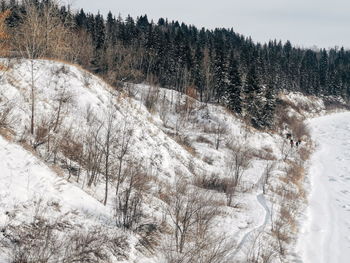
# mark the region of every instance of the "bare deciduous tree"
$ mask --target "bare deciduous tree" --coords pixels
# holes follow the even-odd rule
[[[93,55],[94,51],[93,47],[92,38],[85,30],[82,30],[78,31],[73,31],[72,37],[68,39],[70,40],[71,51],[67,53],[67,58],[68,60],[74,62],[72,63],[77,63],[85,67],[86,68],[90,68]]]
[[[134,131],[133,128],[127,120],[126,117],[124,121],[124,125],[117,133],[117,152],[116,154],[118,162],[117,182],[116,189],[116,196],[118,196],[119,188],[124,179],[122,171],[123,171],[123,165],[126,157],[130,150],[131,145]]]
[[[55,262],[65,263],[84,262],[96,263],[101,262],[109,262],[111,254],[121,260],[127,259],[129,248],[125,236],[114,233],[107,232],[103,227],[96,226],[91,229],[81,230],[83,229],[75,230],[64,216],[56,218],[48,217],[44,214],[40,213],[33,216],[31,222],[18,224],[10,223],[2,227],[3,238],[0,239],[0,249],[7,254],[10,260],[15,263],[32,262],[48,263]]]
[[[1,90],[0,93],[0,129],[11,129],[15,121],[14,112],[14,103],[11,101],[6,100],[5,97],[1,97]]]
[[[222,141],[224,136],[227,132],[227,128],[225,124],[221,122],[219,122],[215,127],[215,146],[216,150],[218,150],[221,142]]]
[[[89,129],[85,137],[85,148],[84,161],[88,179],[88,183],[87,184],[90,188],[95,181],[96,184],[98,174],[101,172],[101,163],[103,156],[103,150],[100,143],[101,129],[102,131],[103,124],[93,117],[88,118],[92,118],[89,122],[90,124]]]
[[[164,209],[166,217],[170,218],[173,228],[173,232],[170,240],[166,241],[162,247],[167,262],[211,262],[215,263],[224,262],[231,262],[227,257],[229,252],[232,247],[229,243],[225,236],[216,236],[211,229],[213,223],[216,217],[220,214],[220,210],[215,202],[213,197],[209,191],[200,192],[196,189],[190,186],[184,179],[180,178],[175,184],[167,199],[167,205]]]
[[[139,221],[142,214],[141,206],[144,193],[148,190],[149,184],[149,179],[147,175],[142,170],[141,166],[139,162],[128,162],[127,168],[124,171],[127,183],[125,188],[116,198],[116,217],[117,225],[128,229],[132,229]]]
[[[6,19],[10,16],[11,12],[10,10],[6,10],[0,13],[0,56],[4,57],[8,56],[9,50],[9,42],[8,44],[9,38],[8,29],[6,23]]]
[[[241,181],[241,179],[244,173],[249,167],[251,163],[252,159],[252,154],[250,149],[245,145],[235,144],[227,144],[227,146],[230,150],[230,156],[227,162],[227,172],[230,179],[231,183],[227,190],[226,194],[229,207],[232,203],[233,197]]]
[[[188,186],[188,184],[185,180],[181,179],[175,184],[174,189],[170,195],[169,205],[166,209],[166,213],[170,218],[174,227],[174,236],[176,247],[176,251],[183,254],[186,243],[189,242],[189,238],[192,234],[199,239],[204,237],[208,232],[213,220],[218,214],[218,209],[210,204],[210,198],[205,198],[205,195],[200,194],[194,189]],[[209,192],[207,192],[207,197]]]
[[[115,116],[114,112],[115,110],[113,106],[112,99],[111,97],[108,107],[106,115],[106,121],[104,125],[104,138],[102,143],[102,147],[104,155],[104,163],[105,185],[105,192],[104,205],[108,204],[107,203],[108,195],[108,188],[111,166],[111,156],[113,152],[113,150],[116,146],[116,137],[117,133]]]
[[[275,169],[276,163],[274,162],[267,162],[262,176],[262,184],[263,194],[266,194],[266,185],[268,185],[270,178],[271,177],[273,172]]]
[[[36,70],[35,63],[35,59],[45,57],[61,57],[71,49],[67,44],[70,34],[69,28],[61,18],[58,5],[55,1],[45,1],[39,9],[38,2],[27,0],[21,1],[25,11],[25,12],[20,13],[20,23],[13,32],[11,36],[12,40],[11,45],[12,50],[19,53],[21,56],[30,60],[31,88],[31,116],[30,133],[34,136],[35,114]]]
[[[55,69],[54,76],[57,76],[57,80],[55,82],[55,88],[57,91],[54,98],[53,98],[56,103],[57,101],[57,106],[55,122],[54,123],[53,132],[57,132],[58,129],[62,121],[62,115],[64,108],[64,106],[67,106],[73,102],[74,96],[69,90],[67,87],[67,78],[66,74],[67,70],[65,66],[63,66],[58,69]]]

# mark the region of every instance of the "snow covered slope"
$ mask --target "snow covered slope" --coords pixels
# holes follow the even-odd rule
[[[0,215],[3,223],[5,211],[9,211],[14,208],[17,204],[42,199],[46,201],[57,201],[63,205],[63,213],[69,210],[76,210],[83,211],[88,215],[98,215],[98,217],[103,217],[110,218],[110,211],[99,202],[79,188],[69,183],[58,175],[45,164],[31,153],[26,151],[20,146],[7,141],[0,136],[0,160],[1,181],[0,188]]]
[[[302,256],[303,263],[345,263],[349,262],[350,256],[350,113],[345,113],[334,114],[327,116],[313,119],[308,123],[312,129],[312,137],[315,141],[317,145],[316,151],[311,160],[310,174],[311,180],[311,195],[309,199],[309,207],[307,211],[307,222],[306,222],[299,239],[298,249]]]
[[[73,229],[83,226],[102,227],[101,232],[116,232],[116,236],[126,234],[128,247],[121,258],[110,256],[111,262],[164,262],[164,250],[155,248],[145,253],[142,227],[155,225],[159,227],[165,225],[163,231],[158,230],[158,242],[162,243],[171,232],[171,221],[166,213],[169,196],[179,178],[183,179],[199,193],[203,192],[212,197],[220,211],[210,226],[211,231],[219,236],[228,236],[230,244],[229,262],[246,262],[256,257],[262,257],[261,249],[274,253],[270,257],[279,260],[275,251],[279,248],[285,257],[293,251],[293,234],[288,225],[283,229],[288,237],[285,242],[276,240],[276,234],[269,232],[274,221],[278,220],[283,209],[281,202],[289,203],[283,199],[290,191],[299,193],[301,186],[287,176],[290,163],[301,163],[299,150],[291,147],[282,132],[258,132],[221,106],[202,103],[190,97],[177,92],[147,85],[131,85],[122,90],[115,90],[100,79],[77,67],[57,62],[41,60],[34,61],[16,60],[10,63],[9,71],[1,73],[0,104],[1,111],[10,104],[11,110],[12,143],[0,137],[0,191],[0,224],[7,225],[15,215],[15,224],[32,221],[38,203],[50,204],[48,219],[68,214]],[[142,212],[137,227],[130,230],[121,229],[116,223],[116,201],[117,175],[119,170],[126,173],[135,162],[151,183],[142,194]],[[238,188],[234,195],[232,204],[227,205],[227,193],[210,185],[212,178],[223,184],[232,174],[230,166],[237,151],[249,150],[249,164],[245,169]],[[100,158],[88,159],[97,148],[102,152],[103,141],[107,133],[108,115],[113,118],[113,133],[115,137],[110,160],[110,176],[107,186],[108,191],[107,205],[103,206],[105,191],[104,163]],[[292,93],[289,97],[291,105],[299,100],[321,111],[323,106],[320,101],[314,102]],[[32,86],[34,91],[35,105],[35,135],[29,134],[32,110]],[[130,139],[123,165],[117,166],[121,150]],[[90,161],[94,161],[98,168],[92,181],[88,183],[92,176]],[[268,166],[273,167],[267,181],[265,172]],[[123,181],[120,186],[122,193],[129,185]],[[259,238],[264,247],[255,247]],[[23,150],[21,146],[32,149],[33,153]],[[67,146],[74,146],[73,150],[67,151]],[[264,194],[263,183],[268,182]],[[120,251],[108,252],[119,255]]]

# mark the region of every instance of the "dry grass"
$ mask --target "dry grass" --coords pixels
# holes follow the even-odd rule
[[[14,140],[14,135],[13,131],[9,130],[11,129],[5,128],[0,128],[0,135],[6,139],[8,141],[13,142]]]
[[[201,135],[196,138],[196,142],[201,143],[207,144],[209,145],[213,145],[212,141],[211,141],[202,135]]]
[[[350,106],[341,102],[338,98],[330,97],[326,97],[323,99],[325,107],[327,111],[333,111],[341,109],[349,110],[350,108]]]
[[[0,64],[0,71],[5,72],[8,70],[8,66],[1,63]]]
[[[272,149],[270,148],[265,147],[265,148],[258,150],[256,150],[252,151],[252,155],[253,157],[258,159],[270,161],[274,161],[278,159],[276,157],[273,153]]]
[[[65,174],[64,173],[64,172],[61,167],[60,167],[57,165],[51,165],[50,168],[56,175],[63,178]]]
[[[226,193],[229,188],[231,187],[232,183],[229,179],[225,178],[219,178],[218,174],[213,174],[211,175],[204,175],[196,176],[194,179],[193,184],[198,187],[203,189],[212,190],[222,193]]]
[[[35,156],[39,158],[41,158],[38,155],[38,154],[33,148],[31,144],[29,143],[24,139],[23,139],[19,141],[19,143],[23,149],[24,148],[27,151],[34,155]]]
[[[211,165],[213,165],[214,161],[212,157],[208,156],[204,156],[202,160],[208,164]]]
[[[193,156],[197,156],[197,153],[194,147],[193,148],[188,137],[186,136],[175,136],[177,135],[173,136],[174,140],[180,145],[189,153]]]

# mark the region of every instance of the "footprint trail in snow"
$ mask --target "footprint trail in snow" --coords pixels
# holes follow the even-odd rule
[[[311,165],[309,173],[311,180],[311,191],[309,199],[309,207],[307,211],[307,220],[301,232],[297,249],[304,263],[348,263],[350,258],[350,142],[350,113],[339,113],[311,120],[309,124],[312,130],[311,135],[317,146],[314,154],[311,160]]]

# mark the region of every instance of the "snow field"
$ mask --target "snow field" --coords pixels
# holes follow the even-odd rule
[[[312,129],[312,136],[317,145],[316,151],[311,160],[310,174],[311,180],[311,193],[309,199],[309,205],[306,216],[307,220],[303,228],[299,239],[298,250],[304,263],[345,263],[349,262],[350,254],[350,144],[349,138],[350,130],[350,113],[339,113],[310,120],[309,124]]]

